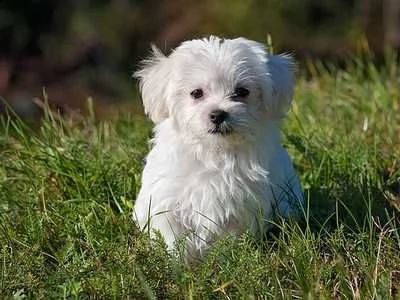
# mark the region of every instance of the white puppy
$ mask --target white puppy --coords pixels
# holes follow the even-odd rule
[[[184,42],[167,57],[153,46],[153,54],[135,74],[139,80],[145,111],[155,124],[153,146],[147,157],[147,162],[143,172],[141,189],[134,207],[134,216],[142,228],[159,230],[170,249],[178,238],[184,239],[187,260],[203,257],[211,241],[228,233],[239,234],[247,230],[254,234],[264,232],[275,208],[283,216],[296,215],[303,198],[300,185],[287,152],[280,144],[280,125],[291,103],[294,83],[292,58],[285,56],[277,56],[268,54],[262,44],[242,38],[224,39],[213,36]]]

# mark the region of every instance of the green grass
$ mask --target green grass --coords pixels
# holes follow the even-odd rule
[[[301,179],[307,200],[304,220],[296,223],[277,220],[276,228],[261,242],[245,234],[238,238],[229,237],[217,242],[204,262],[190,270],[166,250],[161,238],[152,240],[138,230],[131,218],[132,206],[140,185],[140,176],[152,125],[140,117],[123,114],[113,120],[96,121],[94,117],[61,119],[47,111],[40,128],[34,129],[18,120],[2,118],[0,139],[0,294],[7,297],[22,298],[88,298],[219,298],[226,299],[249,298],[357,298],[362,299],[400,297],[399,179],[400,175],[400,76],[398,66],[392,57],[380,68],[360,60],[349,61],[345,72],[333,66],[323,67],[316,63],[310,66],[312,76],[307,80],[299,73],[295,104],[284,126],[284,141],[292,156]]]

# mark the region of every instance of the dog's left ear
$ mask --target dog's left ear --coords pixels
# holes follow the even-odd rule
[[[274,117],[281,118],[285,116],[290,106],[292,100],[294,88],[294,77],[295,63],[293,59],[290,55],[273,55],[267,52],[264,46],[260,43],[241,38],[237,39],[249,46],[259,62],[260,72],[261,87],[263,100],[265,108],[270,115]]]
[[[266,83],[262,89],[263,91],[263,99],[266,110],[275,116],[280,118],[284,117],[289,109],[293,96],[295,79],[294,81],[294,74],[295,64],[293,58],[288,55],[271,55],[265,52],[266,58],[265,64],[266,70]]]

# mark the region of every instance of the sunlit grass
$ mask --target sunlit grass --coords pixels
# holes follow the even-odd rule
[[[400,91],[400,74],[394,57],[379,68],[359,60],[350,61],[345,70],[313,64],[310,68],[311,78],[299,75],[294,106],[284,127],[284,141],[292,156],[301,179],[307,200],[304,220],[297,223],[278,220],[276,227],[264,241],[258,241],[245,234],[237,239],[230,237],[217,242],[204,262],[189,271],[175,256],[166,252],[162,239],[151,240],[137,229],[131,218],[132,206],[140,185],[140,176],[152,126],[140,117],[124,114],[110,121],[97,121],[93,112],[86,118],[61,118],[47,111],[39,129],[32,129],[17,119],[4,117],[0,126],[0,293],[5,296],[41,298],[79,297],[184,298],[214,297],[231,299],[263,296],[267,298],[365,298],[399,296],[400,274],[400,239],[398,230],[400,199]]]

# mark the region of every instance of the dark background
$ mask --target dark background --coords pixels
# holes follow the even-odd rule
[[[242,36],[264,42],[270,33],[276,50],[293,52],[300,62],[310,59],[340,62],[354,55],[370,52],[379,60],[387,48],[400,49],[400,1],[396,0],[229,0],[214,1],[166,0],[93,0],[0,0],[0,96],[23,116],[35,115],[38,110],[37,105],[32,100],[36,97],[42,98],[44,89],[52,106],[63,112],[76,109],[81,109],[89,96],[95,100],[96,106],[107,107],[111,104],[137,101],[137,86],[131,76],[139,60],[147,56],[151,42],[166,51],[185,39],[215,34],[230,37]],[[4,111],[4,102],[0,107]]]

